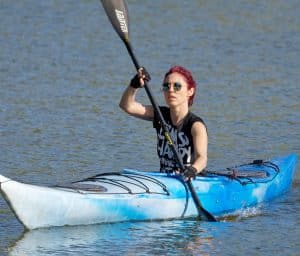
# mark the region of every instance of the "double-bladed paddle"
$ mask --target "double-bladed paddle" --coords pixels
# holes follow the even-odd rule
[[[109,19],[115,30],[124,43],[133,62],[137,71],[141,68],[134,54],[131,46],[129,40],[129,33],[128,10],[127,5],[125,0],[101,0],[102,4],[107,15]],[[159,120],[162,126],[164,133],[164,135],[170,147],[182,172],[185,169],[182,160],[177,151],[171,138],[168,130],[167,125],[152,93],[146,81],[145,82],[144,87],[152,105],[155,111],[158,115]],[[186,182],[198,212],[198,216],[201,220],[212,221],[216,221],[215,217],[202,207],[201,203],[190,180],[187,180]]]

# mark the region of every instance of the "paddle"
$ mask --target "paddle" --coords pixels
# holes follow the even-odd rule
[[[134,54],[131,46],[129,40],[129,31],[128,12],[127,5],[125,0],[101,0],[102,4],[107,15],[109,19],[115,30],[124,43],[133,62],[137,71],[142,66],[140,66]],[[179,166],[182,171],[184,170],[184,166],[180,157],[173,143],[168,130],[167,125],[157,104],[146,81],[144,87],[152,105],[157,114],[162,126],[164,133],[166,139],[172,151]],[[186,181],[186,182],[198,212],[198,216],[201,220],[212,221],[216,221],[213,215],[203,208],[192,184],[190,180]]]

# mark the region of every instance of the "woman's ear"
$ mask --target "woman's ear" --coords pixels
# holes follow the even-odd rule
[[[195,90],[195,88],[193,87],[189,89],[188,91],[188,95],[190,98],[193,94],[194,96]]]

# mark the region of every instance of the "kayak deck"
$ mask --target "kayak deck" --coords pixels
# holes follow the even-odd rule
[[[83,193],[127,194],[137,194],[144,193],[170,195],[170,193],[166,185],[155,177],[163,176],[167,176],[183,181],[180,175],[159,173],[155,172],[147,172],[147,173],[131,169],[125,169],[121,172],[117,172],[103,173],[71,183],[63,184],[54,186],[54,187],[67,190],[74,190]],[[210,171],[204,171],[204,174],[197,177],[197,179],[202,178],[206,179],[223,177],[232,181],[234,180],[243,185],[254,183],[265,183],[275,178],[280,171],[279,167],[272,162],[256,160],[251,163],[241,165],[236,167],[228,168],[224,170]]]
[[[26,184],[12,180],[0,175],[0,184],[1,192],[18,219],[28,229],[53,226],[74,225],[83,225],[99,223],[126,221],[157,220],[197,216],[197,211],[186,184],[180,175],[151,172],[143,172],[136,170],[126,169],[121,172],[104,173],[78,181],[49,187]],[[208,171],[202,176],[198,176],[192,182],[196,192],[204,208],[215,216],[219,217],[259,203],[269,201],[287,191],[291,185],[297,161],[297,156],[294,154],[283,157],[276,158],[270,161],[255,161],[249,164],[244,164],[236,167],[218,171]]]

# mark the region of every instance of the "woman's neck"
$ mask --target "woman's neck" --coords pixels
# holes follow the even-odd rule
[[[180,107],[176,108],[176,107],[174,108],[170,108],[170,112],[172,123],[172,124],[176,126],[180,125],[184,118],[185,118],[189,111],[189,109],[187,106],[186,108]]]

